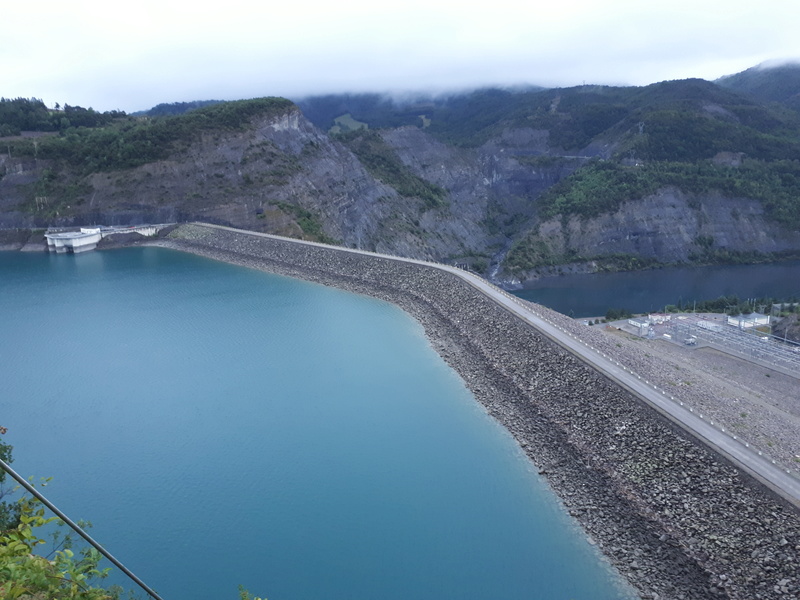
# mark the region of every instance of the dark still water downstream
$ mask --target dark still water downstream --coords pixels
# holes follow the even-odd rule
[[[785,299],[800,297],[800,260],[767,264],[702,267],[680,267],[631,272],[570,275],[542,278],[526,289],[513,292],[519,297],[542,304],[564,314],[575,317],[592,317],[605,315],[609,308],[625,308],[635,313],[661,311],[668,304],[690,305],[694,301],[712,300],[722,296],[736,295],[743,299],[750,298],[775,297]]]
[[[591,547],[562,510],[509,435],[480,409],[461,381],[428,345],[420,326],[392,304],[153,247],[73,255],[0,253],[0,424],[10,429],[4,440],[14,445],[15,466],[23,476],[54,477],[45,493],[69,515],[93,521],[93,535],[167,600],[236,598],[238,584],[272,600],[545,599],[601,600],[627,597]]]

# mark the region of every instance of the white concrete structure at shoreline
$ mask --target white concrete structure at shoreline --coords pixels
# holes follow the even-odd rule
[[[115,234],[138,233],[144,236],[152,236],[167,225],[141,225],[139,226],[117,227],[105,227],[101,226],[80,228],[80,231],[71,231],[49,232],[45,234],[48,251],[53,251],[59,253],[64,253],[68,252],[79,253],[95,249],[100,240],[109,235]]]
[[[45,234],[48,251],[54,251],[58,253],[64,253],[68,252],[77,253],[83,252],[95,249],[98,242],[103,238],[99,227],[94,228],[83,228],[79,231],[51,233]]]

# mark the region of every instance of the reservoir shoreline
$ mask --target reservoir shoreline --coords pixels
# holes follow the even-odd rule
[[[152,243],[218,260],[332,286],[392,302],[416,318],[424,328],[432,346],[462,378],[475,397],[495,419],[510,431],[568,510],[618,571],[646,598],[796,598],[799,570],[800,519],[793,508],[652,410],[457,277],[432,267],[198,225],[180,225],[168,238]],[[551,311],[554,320],[567,318]]]

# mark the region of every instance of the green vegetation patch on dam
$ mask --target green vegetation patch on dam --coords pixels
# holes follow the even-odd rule
[[[456,277],[432,267],[206,226],[184,225],[174,231],[164,245],[239,264],[326,284],[392,301],[421,321],[433,346],[461,376],[486,409],[512,433],[573,515],[606,555],[646,598],[787,598],[798,592],[800,520],[794,509],[643,404]]]

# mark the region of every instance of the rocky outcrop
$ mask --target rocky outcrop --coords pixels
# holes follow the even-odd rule
[[[514,243],[525,237],[548,255],[540,264],[561,264],[584,258],[625,255],[661,263],[685,262],[697,257],[720,257],[720,252],[747,253],[800,252],[800,232],[787,231],[765,217],[760,202],[709,195],[697,198],[669,188],[642,200],[623,203],[617,211],[590,218],[540,220],[537,203],[542,194],[593,157],[608,157],[614,145],[597,142],[569,157],[550,145],[549,131],[523,127],[507,128],[478,148],[462,148],[440,142],[418,126],[380,130],[381,137],[410,172],[446,190],[446,198],[433,207],[419,198],[405,197],[389,185],[376,179],[347,147],[309,123],[295,107],[275,116],[255,118],[246,129],[208,132],[167,158],[132,169],[84,174],[53,161],[0,154],[0,229],[101,224],[110,225],[202,221],[295,237],[333,240],[345,246],[469,265],[477,271],[508,279],[534,277],[533,272],[502,271],[506,254]]]
[[[254,120],[247,130],[206,134],[187,148],[163,160],[126,170],[94,173],[84,180],[67,170],[59,173],[60,183],[66,186],[80,180],[83,189],[70,201],[64,201],[62,189],[50,196],[35,187],[58,166],[51,161],[3,157],[0,167],[0,227],[66,226],[99,223],[108,224],[135,224],[147,222],[178,222],[198,219],[298,237],[304,236],[302,217],[316,221],[326,235],[347,245],[370,244],[381,238],[378,225],[404,204],[396,191],[371,177],[353,154],[307,122],[295,108],[282,115]]]
[[[434,233],[426,238],[435,250],[430,254],[437,259],[456,257],[469,264],[500,262],[515,238],[537,220],[536,199],[550,187],[576,170],[588,157],[560,157],[537,165],[526,159],[549,156],[548,131],[523,128],[506,130],[498,137],[475,149],[460,148],[441,143],[418,127],[403,127],[382,131],[382,137],[395,151],[403,163],[416,174],[448,191],[449,210],[423,215],[418,223],[424,231]]]
[[[164,242],[178,249],[374,296],[398,304],[422,323],[434,347],[460,375],[489,413],[510,430],[574,517],[614,565],[640,591],[641,598],[678,599],[734,598],[738,599],[797,598],[800,591],[800,518],[797,511],[649,408],[453,275],[436,269],[397,261],[199,226],[181,226]]]
[[[432,208],[419,199],[405,197],[370,174],[351,151],[309,123],[296,108],[279,115],[254,119],[247,130],[208,133],[169,157],[137,168],[81,175],[48,160],[0,156],[0,228],[26,228],[101,224],[116,225],[200,220],[295,237],[313,237],[308,220],[314,221],[321,233],[343,245],[413,257],[466,262],[485,269],[493,258],[500,260],[516,235],[536,216],[535,197],[579,166],[581,160],[564,160],[535,168],[521,159],[548,153],[548,132],[524,129],[510,130],[475,151],[442,144],[419,128],[407,127],[382,131],[384,139],[411,171],[448,191],[444,205]]]
[[[728,254],[733,257],[747,254],[766,255],[800,251],[800,231],[792,231],[768,219],[760,202],[742,198],[726,198],[716,194],[701,196],[688,195],[674,188],[667,188],[641,200],[624,202],[617,211],[590,218],[573,217],[567,220],[556,218],[539,223],[530,235],[531,241],[542,245],[542,253],[552,257],[583,257],[589,259],[606,256],[625,255],[660,263],[686,263]],[[535,277],[539,270],[514,274],[523,280]]]

